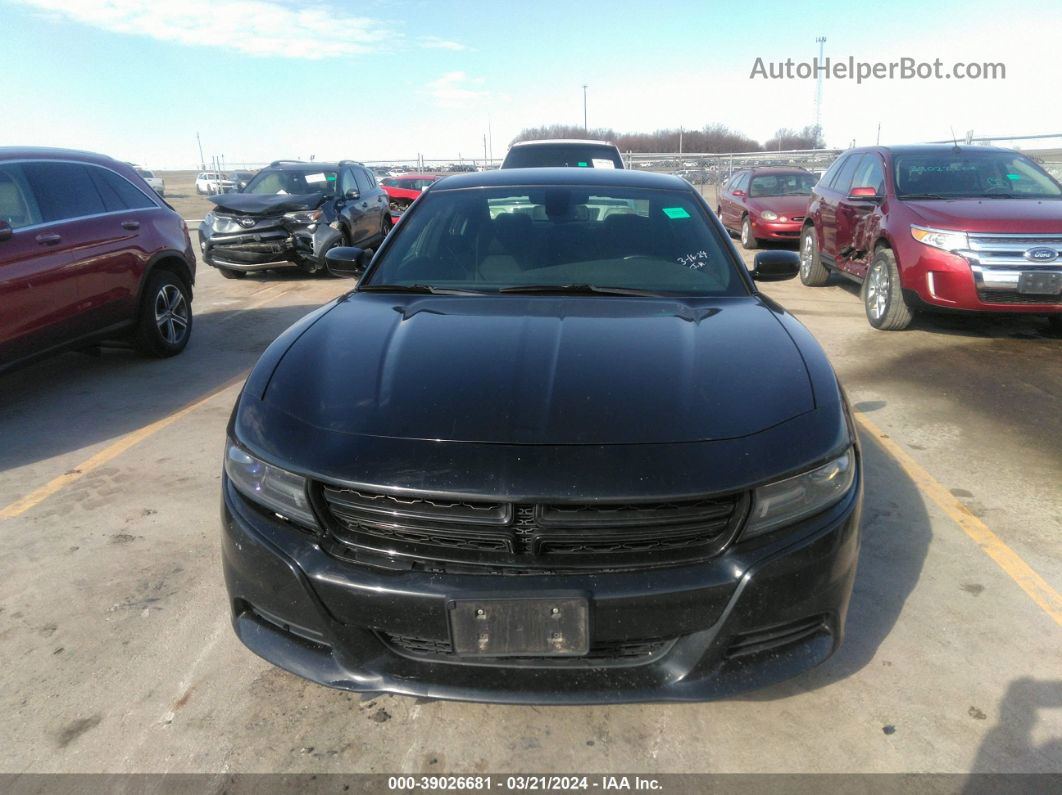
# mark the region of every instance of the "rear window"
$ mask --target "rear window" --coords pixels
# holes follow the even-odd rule
[[[366,279],[366,286],[388,285],[445,287],[490,292],[527,285],[587,285],[689,295],[745,295],[745,286],[694,194],[688,192],[559,186],[538,188],[494,188],[465,191],[432,191],[418,201],[417,209],[404,220],[381,262]]]
[[[571,167],[592,168],[624,168],[623,163],[614,147],[579,144],[544,144],[538,145],[515,146],[508,152],[501,168]]]

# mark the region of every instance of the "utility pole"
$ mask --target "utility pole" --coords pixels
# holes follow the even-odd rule
[[[876,145],[880,145],[881,122],[879,121],[877,126]]]
[[[484,164],[486,167],[489,163],[487,158],[488,152],[487,140],[487,136],[484,132],[483,138],[484,156]]]
[[[820,68],[817,74],[817,82],[815,106],[815,123],[817,132],[821,133],[821,111],[823,91],[823,75],[822,68],[824,64],[823,60],[824,44],[827,40],[825,36],[816,37],[816,41],[819,45],[819,54],[817,64]]]
[[[587,91],[588,85],[583,83],[582,87],[583,91],[584,119],[584,134],[588,134],[587,107]]]
[[[492,162],[493,158],[493,151],[492,132],[490,119],[488,117],[488,138],[489,154],[489,158]]]
[[[206,164],[199,133],[197,130],[196,135],[200,157],[200,170],[206,170]]]

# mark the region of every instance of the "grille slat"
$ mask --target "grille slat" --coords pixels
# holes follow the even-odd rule
[[[747,506],[747,495],[642,503],[520,504],[451,500],[419,495],[396,496],[320,485],[317,504],[333,539],[355,554],[360,549],[422,564],[434,571],[448,563],[498,569],[547,572],[555,568],[632,568],[688,561],[718,554],[733,536]]]
[[[822,614],[777,626],[736,636],[727,649],[726,658],[732,659],[780,649],[795,644],[824,630],[826,618]]]
[[[574,661],[624,662],[637,661],[648,662],[658,657],[675,642],[675,638],[645,638],[640,639],[606,640],[592,642],[588,653],[579,657],[562,659],[554,657],[524,656],[507,657],[506,660],[543,661],[562,664]],[[390,646],[410,656],[424,658],[460,659],[450,641],[384,633],[379,633],[381,638]],[[480,658],[485,662],[495,658]]]

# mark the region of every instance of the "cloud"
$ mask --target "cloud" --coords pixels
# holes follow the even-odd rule
[[[454,51],[466,51],[472,49],[464,44],[459,42],[445,39],[435,36],[421,36],[418,40],[421,47],[429,49],[440,49]]]
[[[435,104],[441,107],[466,107],[478,100],[482,100],[490,96],[490,92],[477,89],[476,86],[481,86],[485,80],[481,78],[472,78],[462,71],[454,71],[445,74],[434,80],[427,83],[428,92],[435,99]]]
[[[108,31],[143,36],[190,46],[210,47],[259,57],[278,57],[316,60],[357,55],[381,50],[397,41],[400,35],[378,20],[348,15],[316,3],[286,5],[268,0],[72,0],[14,0],[19,4],[36,9],[53,18],[80,23]]]

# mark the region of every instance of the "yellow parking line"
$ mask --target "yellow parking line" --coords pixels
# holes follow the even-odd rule
[[[246,377],[248,370],[227,381],[219,388],[173,413],[155,422],[131,432],[98,452],[69,471],[55,478],[0,510],[0,521],[16,517],[29,510],[57,492],[113,459],[142,441],[194,411],[233,386],[241,383]]]
[[[856,420],[896,461],[922,492],[935,502],[1026,594],[1058,624],[1062,627],[1062,596],[962,503],[883,431],[863,414],[856,412]]]

